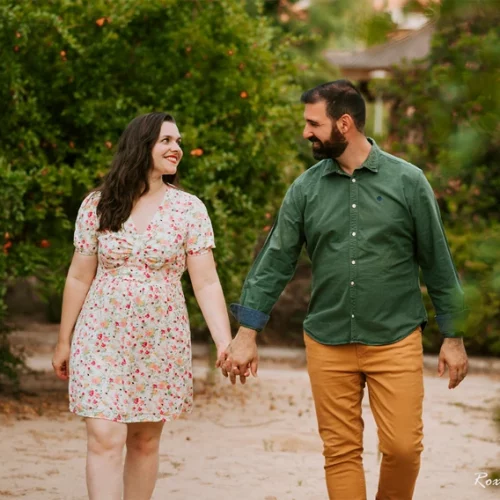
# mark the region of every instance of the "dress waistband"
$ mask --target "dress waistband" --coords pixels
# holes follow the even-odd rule
[[[95,280],[100,280],[111,277],[115,279],[160,285],[177,286],[181,283],[180,278],[169,276],[165,271],[145,270],[136,270],[132,268],[117,268],[115,269],[98,270]]]

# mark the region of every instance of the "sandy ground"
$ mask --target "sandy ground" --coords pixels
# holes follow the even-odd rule
[[[249,380],[246,386],[231,386],[225,378],[217,376],[213,388],[201,383],[206,373],[207,360],[195,359],[196,392],[194,413],[167,425],[162,438],[160,472],[153,500],[218,500],[222,497],[246,500],[327,500],[323,473],[323,460],[307,373],[304,366],[266,361],[262,363],[258,378]],[[35,391],[16,400],[0,396],[0,499],[20,498],[34,500],[82,500],[87,499],[84,474],[85,458],[85,433],[82,419],[68,413],[65,385],[53,379],[50,372],[25,380],[25,387]],[[474,500],[500,498],[500,486],[483,487],[475,485],[476,473],[500,468],[499,432],[493,421],[493,408],[500,400],[500,378],[471,374],[457,390],[447,390],[447,382],[429,373],[426,377],[424,415],[425,437],[421,471],[414,496],[414,500]],[[376,428],[365,396],[363,412],[366,427],[364,460],[369,500],[375,498],[378,475]],[[42,369],[50,358],[46,355],[33,359]]]

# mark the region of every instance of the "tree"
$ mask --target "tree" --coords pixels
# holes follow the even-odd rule
[[[418,66],[395,68],[393,81],[383,87],[386,97],[392,101],[391,126],[387,147],[423,169],[435,188],[449,235],[451,247],[463,280],[470,309],[467,342],[472,352],[500,354],[500,264],[498,260],[498,249],[500,245],[499,201],[500,195],[500,129],[497,122],[500,111],[500,70],[498,64],[500,57],[500,13],[497,0],[443,0],[436,24],[436,31],[428,58]],[[434,327],[427,337],[428,343],[433,344],[439,337]]]
[[[253,248],[260,229],[266,224],[265,215],[281,198],[290,177],[300,169],[295,146],[295,136],[300,118],[296,65],[290,49],[291,37],[284,37],[261,15],[249,15],[244,1],[127,0],[83,2],[60,0],[39,3],[28,0],[0,0],[0,99],[3,121],[0,131],[0,167],[3,250],[0,254],[1,283],[18,276],[36,274],[44,279],[45,295],[60,294],[72,250],[72,234],[77,210],[86,192],[98,184],[109,164],[120,133],[133,116],[156,109],[174,113],[185,142],[185,157],[180,167],[181,187],[199,196],[206,203],[215,228],[218,270],[228,302],[237,298],[244,275],[253,257]],[[197,308],[191,308],[193,328],[201,326]],[[4,312],[2,298],[6,288],[0,288],[0,311]],[[188,293],[190,307],[194,300]]]

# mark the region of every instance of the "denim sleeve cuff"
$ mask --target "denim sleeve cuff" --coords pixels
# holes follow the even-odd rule
[[[230,304],[230,310],[233,315],[240,325],[254,330],[259,331],[263,330],[268,321],[270,317],[269,315],[257,310],[246,307],[239,304]]]
[[[460,337],[464,337],[464,326],[465,320],[467,316],[468,311],[465,310],[458,313],[452,313],[437,315],[436,320],[438,324],[439,329],[442,335],[447,338]]]

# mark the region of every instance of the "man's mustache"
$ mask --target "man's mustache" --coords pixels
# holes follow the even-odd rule
[[[307,139],[312,143],[321,143],[321,142],[318,138],[314,137],[311,137]]]

